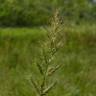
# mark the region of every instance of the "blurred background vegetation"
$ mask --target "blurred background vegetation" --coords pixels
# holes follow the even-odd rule
[[[63,27],[64,33],[65,43],[64,48],[61,48],[61,49],[57,55],[59,55],[55,58],[54,63],[57,64],[62,63],[63,67],[54,75],[54,80],[55,78],[58,82],[57,86],[50,92],[48,96],[96,96],[96,0],[0,0],[0,96],[36,96],[33,86],[29,83],[27,79],[30,79],[30,77],[36,78],[38,82],[40,80],[37,68],[35,64],[34,63],[35,59],[36,61],[40,55],[40,46],[37,41],[39,41],[43,42],[46,36],[46,32],[42,26],[43,26],[47,25],[54,12],[55,8],[60,8],[60,15],[63,20],[64,24],[64,29]]]
[[[62,12],[61,13],[64,19],[64,20],[69,21],[70,21],[74,22],[78,24],[82,21],[83,22],[89,21],[87,22],[96,22],[96,1],[94,0],[0,0],[0,24],[1,28],[3,26],[29,26],[27,27],[34,26],[39,26],[47,24],[49,19],[53,12],[54,12],[55,8],[60,8]]]

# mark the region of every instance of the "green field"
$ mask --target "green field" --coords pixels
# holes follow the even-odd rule
[[[81,25],[66,25],[64,29],[66,42],[64,46],[60,51],[56,60],[55,59],[55,64],[62,63],[62,68],[58,70],[58,72],[54,75],[54,79],[57,79],[58,83],[56,87],[51,91],[50,92],[48,96],[96,96],[96,24],[85,24]],[[39,46],[38,41],[41,40],[43,41],[46,34],[46,33],[41,27],[39,28],[0,28],[0,96],[36,96],[35,91],[32,85],[29,83],[27,79],[31,76],[38,79],[39,82],[38,76],[39,76],[38,72],[34,63],[34,60],[39,52]]]

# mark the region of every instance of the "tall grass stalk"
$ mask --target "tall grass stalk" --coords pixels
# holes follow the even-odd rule
[[[41,53],[39,61],[40,60],[37,64],[36,62],[36,64],[41,75],[40,75],[42,78],[41,83],[39,86],[36,81],[36,80],[31,79],[31,81],[33,85],[36,90],[37,96],[46,96],[50,91],[51,90],[54,88],[57,82],[57,81],[54,80],[54,82],[50,84],[48,82],[50,77],[54,78],[53,77],[53,74],[60,68],[62,64],[57,64],[59,65],[53,64],[51,63],[54,62],[54,57],[55,59],[56,54],[64,44],[64,38],[62,33],[63,33],[62,21],[59,15],[59,11],[57,9],[54,15],[52,19],[51,17],[51,22],[49,27],[44,27],[44,31],[45,29],[47,33],[46,38],[47,39],[43,41],[45,42],[40,42],[41,48]]]

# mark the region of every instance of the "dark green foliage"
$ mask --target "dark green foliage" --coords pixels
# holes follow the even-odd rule
[[[51,15],[52,17],[52,11],[53,13],[54,9],[59,7],[62,11],[62,13],[65,19],[71,21],[69,20],[73,20],[77,22],[77,23],[82,20],[82,21],[86,20],[90,21],[94,21],[96,16],[95,15],[96,6],[95,3],[91,3],[91,0],[89,3],[89,0],[0,0],[0,26],[27,26],[31,27],[29,26],[41,25],[48,24],[49,18]]]

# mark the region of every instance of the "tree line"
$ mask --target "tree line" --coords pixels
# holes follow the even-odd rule
[[[71,20],[78,22],[81,21],[87,20],[91,21],[95,21],[96,20],[95,16],[96,18],[96,4],[92,1],[94,0],[0,0],[0,26],[36,26],[43,25],[47,24],[48,21],[53,12],[54,12],[55,8],[59,8],[61,9],[61,13],[64,18],[65,19],[70,21]]]

